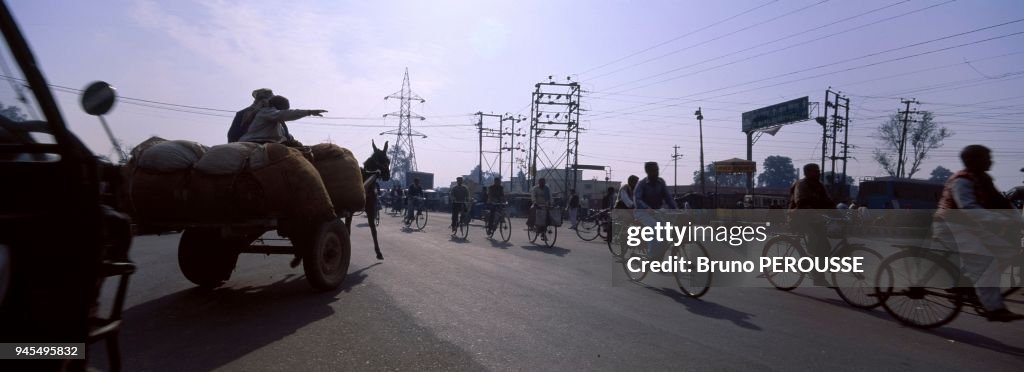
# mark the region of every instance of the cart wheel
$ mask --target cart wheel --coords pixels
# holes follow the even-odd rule
[[[312,287],[318,290],[333,290],[343,283],[346,277],[350,262],[351,244],[345,225],[340,220],[334,220],[323,224],[309,241],[311,244],[299,244],[305,247],[296,247],[304,250],[303,264],[306,277]]]
[[[208,288],[214,288],[219,286],[229,279],[235,265],[242,246],[249,243],[238,240],[229,240],[221,238],[219,229],[203,229],[193,228],[184,230],[180,239],[178,253],[178,261],[181,272],[188,280],[201,287]]]

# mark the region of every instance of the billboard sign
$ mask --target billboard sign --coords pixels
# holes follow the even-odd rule
[[[809,97],[804,97],[742,113],[742,132],[749,132],[780,125],[809,119]]]

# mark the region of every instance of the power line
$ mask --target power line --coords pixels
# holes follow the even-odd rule
[[[578,75],[584,75],[590,72],[613,64],[654,49],[681,39],[699,32],[721,24],[769,5],[778,1],[779,0],[773,0],[768,2],[723,19],[698,29],[646,48],[604,64],[586,70],[577,74]]]
[[[664,54],[630,65],[596,76],[587,79],[593,80],[626,70],[637,66],[663,58],[703,45],[725,38],[761,25],[763,25],[809,9],[822,4],[830,0],[823,0],[816,3],[798,9],[740,29],[734,31],[726,34],[722,35]]]

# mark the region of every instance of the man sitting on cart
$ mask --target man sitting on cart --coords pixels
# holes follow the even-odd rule
[[[265,143],[278,143],[289,145],[298,144],[290,134],[284,122],[296,120],[308,116],[321,116],[327,110],[295,110],[289,109],[290,105],[288,99],[282,96],[273,96],[269,101],[270,106],[259,109],[247,131],[238,141],[242,142]]]

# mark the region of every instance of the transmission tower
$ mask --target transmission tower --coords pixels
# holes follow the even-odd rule
[[[568,76],[565,83],[554,82],[550,75],[548,82],[535,84],[535,90],[532,94],[529,139],[529,169],[530,185],[535,184],[538,177],[547,177],[537,173],[544,168],[555,169],[564,165],[564,176],[560,191],[564,193],[576,188],[578,155],[581,89],[578,82],[573,82]],[[560,149],[564,140],[564,152]]]
[[[399,125],[397,129],[380,133],[380,135],[396,135],[390,156],[391,162],[397,166],[392,168],[392,179],[402,185],[406,185],[406,172],[417,170],[414,145],[412,138],[417,137],[426,138],[426,135],[412,129],[411,119],[425,120],[425,117],[416,114],[411,111],[411,102],[415,100],[421,103],[426,101],[411,91],[408,68],[406,68],[401,90],[384,98],[385,100],[392,99],[400,99],[400,111],[382,115],[386,117],[391,116],[399,118]]]
[[[829,170],[831,178],[823,180],[831,189],[831,194],[839,200],[845,200],[849,198],[849,187],[846,174],[848,154],[849,122],[849,98],[829,88],[826,92],[825,109],[824,115],[825,121],[823,125],[822,160],[821,168],[823,177]],[[831,161],[826,163],[826,159]]]

